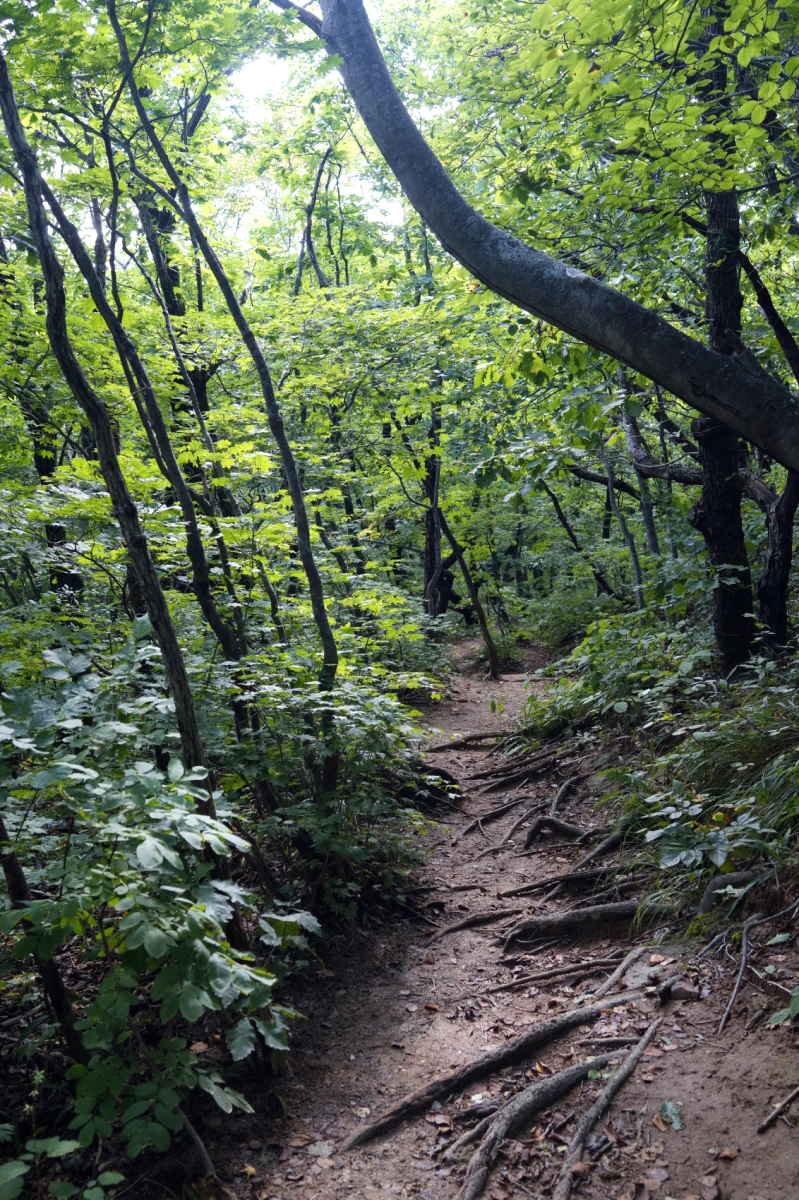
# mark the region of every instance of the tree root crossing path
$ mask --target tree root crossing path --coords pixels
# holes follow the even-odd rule
[[[749,971],[722,1034],[718,1026],[739,970],[737,946],[697,957],[701,944],[688,941],[668,905],[652,905],[640,916],[655,877],[631,866],[641,847],[616,834],[617,814],[600,803],[607,749],[580,735],[509,756],[490,736],[512,729],[526,697],[525,683],[536,663],[489,684],[461,650],[443,702],[422,706],[430,771],[443,768],[461,784],[456,807],[431,813],[428,859],[409,881],[401,914],[343,934],[322,950],[323,967],[312,970],[289,997],[308,1019],[295,1031],[290,1076],[278,1087],[289,1114],[281,1120],[264,1113],[242,1138],[239,1194],[269,1200],[416,1197],[426,1200],[587,1197],[591,1200],[785,1200],[799,1194],[799,1145],[789,1126],[791,1107],[774,1111],[799,1085],[796,1037],[788,1025],[770,1029],[755,1015],[785,1004],[760,981],[781,973],[799,982],[799,958],[788,943],[770,948],[771,926],[750,953],[759,973]],[[490,708],[490,699],[503,702],[499,717]]]

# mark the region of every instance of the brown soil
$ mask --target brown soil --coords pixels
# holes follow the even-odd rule
[[[262,1115],[236,1118],[241,1144],[230,1147],[231,1116],[224,1118],[214,1156],[236,1195],[268,1200],[352,1200],[418,1196],[426,1200],[454,1200],[461,1188],[470,1147],[454,1167],[441,1159],[445,1145],[469,1128],[469,1105],[515,1093],[532,1080],[599,1051],[598,1037],[635,1037],[657,1013],[666,1016],[644,1059],[588,1142],[583,1175],[571,1194],[591,1200],[714,1200],[785,1200],[799,1195],[799,1142],[781,1120],[760,1136],[755,1130],[773,1105],[799,1084],[796,1036],[789,1027],[744,1029],[751,1015],[765,1005],[772,1012],[784,1001],[747,980],[725,1033],[716,1032],[737,972],[737,951],[696,961],[697,946],[680,940],[677,927],[651,927],[642,935],[617,927],[592,927],[589,934],[540,947],[522,946],[504,960],[499,935],[514,918],[432,939],[433,925],[410,917],[368,932],[356,929],[323,949],[324,966],[313,979],[295,982],[292,1000],[309,1019],[295,1028],[290,1070],[279,1089],[289,1114],[281,1121]],[[516,905],[529,913],[542,904],[541,893],[509,901],[497,892],[566,871],[585,852],[546,835],[533,855],[520,857],[529,818],[502,849],[493,849],[524,809],[463,837],[468,822],[502,802],[503,793],[483,794],[472,776],[502,761],[485,748],[430,755],[429,763],[444,765],[461,780],[465,802],[430,834],[430,857],[418,876],[414,897],[428,920],[446,926],[469,914]],[[517,976],[608,955],[637,943],[653,945],[626,977],[627,986],[649,985],[651,992],[544,1048],[540,1057],[478,1082],[378,1140],[345,1154],[338,1149],[346,1136],[410,1091],[504,1041],[544,1016],[572,1008],[578,995],[597,987],[611,968],[578,979],[565,975],[516,989],[501,990]],[[566,1144],[602,1082],[588,1080],[505,1145],[483,1195],[493,1198],[551,1197]],[[424,712],[435,745],[463,734],[511,727],[526,697],[524,671],[489,684],[470,668],[473,646],[459,649],[447,699]],[[778,926],[758,928],[751,962],[761,973],[770,963],[784,987],[799,979],[799,958],[792,941],[766,948]],[[561,781],[596,764],[577,744],[551,772],[522,789],[531,806],[551,799]],[[588,777],[562,803],[558,816],[586,827],[606,822],[593,808],[602,782]],[[685,970],[699,997],[660,1005],[655,984]],[[544,913],[593,902],[589,892],[556,898],[542,906]],[[660,1114],[665,1101],[680,1107],[683,1129],[676,1130]],[[500,718],[488,709],[491,695],[505,704]]]

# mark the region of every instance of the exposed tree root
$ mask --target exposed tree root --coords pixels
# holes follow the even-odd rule
[[[460,749],[464,749],[473,748],[473,743],[495,740],[503,736],[495,731],[489,733],[479,733],[467,735],[448,743],[439,745],[431,746],[424,749],[424,754],[445,752]]]
[[[556,760],[554,756],[535,765],[523,769],[514,774],[507,775],[482,788],[484,794],[509,788],[515,784],[519,786],[550,769],[555,764]]]
[[[591,1070],[606,1066],[612,1056],[606,1055],[570,1067],[544,1080],[539,1080],[508,1102],[494,1115],[488,1117],[458,1140],[444,1156],[449,1160],[457,1150],[482,1136],[483,1140],[469,1162],[464,1185],[457,1200],[479,1200],[488,1181],[489,1173],[504,1139],[533,1118],[538,1112],[552,1104],[586,1078]]]
[[[511,827],[500,840],[499,842],[483,851],[477,858],[480,859],[495,852],[509,843],[519,826],[527,819],[530,814],[528,810],[524,810]]]
[[[593,993],[592,998],[596,1000],[609,993],[612,988],[624,975],[628,969],[650,949],[650,946],[646,945],[637,947],[630,951],[610,977]]]
[[[616,830],[591,851],[572,868],[573,873],[577,873],[591,863],[604,857],[623,844],[629,828],[624,824],[621,828]]]
[[[622,901],[576,910],[569,910],[562,913],[529,918],[511,929],[505,937],[503,952],[507,951],[508,946],[523,936],[534,937],[549,937],[572,931],[582,925],[606,922],[626,921],[631,922],[639,911],[639,904],[635,901]]]
[[[495,766],[488,770],[471,774],[471,780],[494,780],[501,776],[517,775],[525,771],[553,761],[555,757],[554,751],[546,750],[534,754],[511,756],[508,762]]]
[[[711,880],[704,892],[699,906],[697,910],[697,915],[705,915],[711,912],[715,903],[716,893],[730,886],[734,888],[742,887],[756,879],[761,872],[755,871],[740,871],[718,876]]]
[[[528,984],[541,981],[560,976],[568,976],[582,974],[589,974],[606,967],[613,966],[618,962],[617,956],[599,959],[591,960],[569,966],[562,966],[516,978],[504,984],[495,985],[488,989],[486,994],[496,994],[503,991],[509,991]],[[618,973],[612,978],[619,978]]]
[[[546,891],[547,888],[559,885],[569,886],[575,884],[596,882],[611,873],[614,869],[613,867],[600,867],[577,873],[573,871],[506,890],[497,893],[498,898],[507,898],[526,894],[537,891]]]
[[[560,805],[568,793],[575,784],[588,777],[587,773],[581,773],[573,776],[565,781],[558,789],[550,807],[549,816],[555,816]]]
[[[430,937],[433,941],[454,932],[499,920],[509,916],[517,915],[525,910],[519,907],[492,911],[486,911],[469,915],[458,921],[445,927],[441,927]]]
[[[537,839],[544,830],[559,833],[565,837],[569,837],[577,839],[589,836],[590,832],[581,827],[564,821],[556,817],[548,815],[537,818],[528,831],[525,841],[525,849],[529,848]]]
[[[342,1152],[371,1140],[385,1132],[396,1124],[421,1111],[440,1098],[460,1091],[473,1082],[530,1057],[534,1052],[575,1028],[598,1019],[603,1011],[642,998],[643,992],[634,993],[613,997],[598,1004],[568,1011],[532,1027],[496,1050],[485,1054],[449,1073],[433,1080],[424,1087],[408,1095],[389,1108],[373,1122],[359,1126],[339,1147]]]
[[[580,1158],[586,1137],[593,1127],[609,1109],[613,1099],[632,1074],[663,1018],[659,1018],[651,1023],[646,1032],[619,1068],[611,1077],[595,1103],[581,1118],[574,1136],[569,1146],[553,1196],[551,1200],[568,1200],[571,1192],[573,1177],[573,1169]]]
[[[757,913],[747,921],[743,927],[742,938],[741,964],[733,991],[720,1022],[718,1032],[722,1033],[728,1021],[742,982],[747,965],[748,939],[749,930],[759,925],[769,923],[783,917],[793,917],[799,909],[799,900],[797,902],[774,914],[763,916]]]
[[[522,804],[530,802],[530,797],[520,797],[501,805],[474,819],[464,830],[461,836],[465,836],[482,824],[491,823],[502,818],[508,812]],[[535,812],[542,806],[537,804]]]

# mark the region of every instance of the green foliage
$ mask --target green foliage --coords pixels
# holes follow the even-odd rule
[[[70,1066],[73,1106],[63,1118],[81,1145],[119,1136],[130,1154],[166,1149],[182,1129],[181,1098],[200,1090],[227,1112],[248,1102],[191,1049],[198,1027],[215,1027],[231,1064],[255,1055],[277,1070],[286,1053],[291,1012],[280,1001],[281,982],[294,966],[309,966],[326,925],[363,916],[398,888],[423,848],[413,718],[401,699],[437,690],[448,642],[478,627],[456,564],[448,611],[429,615],[430,562],[450,547],[430,544],[431,489],[457,538],[504,664],[531,640],[569,652],[530,692],[519,743],[572,730],[585,739],[621,738],[634,763],[612,775],[643,848],[675,890],[706,872],[789,855],[797,817],[795,666],[765,654],[732,680],[719,679],[710,612],[720,579],[690,522],[699,466],[690,413],[670,396],[490,293],[450,258],[411,209],[376,152],[320,41],[274,7],[227,0],[119,7],[145,103],[266,357],[301,478],[315,555],[340,657],[335,690],[319,691],[320,646],[287,486],[255,371],[224,301],[181,219],[125,88],[105,5],[53,3],[4,7],[3,44],[26,131],[52,188],[88,243],[98,211],[109,286],[146,366],[194,504],[215,607],[238,636],[241,656],[227,659],[199,608],[182,513],[100,314],[61,243],[70,333],[78,359],[111,413],[121,461],[178,634],[202,738],[205,767],[183,761],[175,709],[87,426],[49,351],[39,266],[8,144],[0,152],[0,369],[0,706],[0,813],[33,895],[20,907],[2,898],[2,994],[12,1005],[35,978],[36,960],[75,960],[88,981],[74,1004],[89,1062]],[[732,3],[717,37],[701,5],[504,1],[488,6],[381,4],[378,33],[396,83],[467,200],[515,235],[636,298],[697,338],[704,338],[705,190],[740,188],[743,239],[789,329],[799,330],[795,299],[797,172],[792,146],[799,4]],[[786,374],[778,340],[746,283],[741,323],[746,350],[768,371]],[[13,1188],[48,1151],[19,1127],[1,1186]],[[767,542],[762,513],[746,495],[742,519],[756,586]],[[29,1066],[60,1037],[46,1012],[28,1025],[17,1054]],[[775,498],[786,481],[782,468],[747,449],[740,469]],[[190,401],[157,303],[136,263],[158,281],[198,402]],[[646,481],[632,461],[635,436],[661,472]],[[99,1200],[120,1181],[103,1175],[80,1185],[87,1200]],[[702,90],[709,68],[724,69],[723,105]],[[606,502],[608,462],[627,535]],[[251,79],[272,74],[280,86],[256,96]],[[313,264],[304,234],[314,187]],[[640,559],[642,604],[638,607],[630,538]],[[77,1195],[77,1184],[59,1178],[50,1194]]]

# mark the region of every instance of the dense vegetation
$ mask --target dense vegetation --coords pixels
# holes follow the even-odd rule
[[[117,1137],[132,1157],[192,1128],[185,1104],[199,1088],[226,1110],[247,1104],[227,1067],[253,1055],[277,1071],[290,1043],[279,981],[312,958],[314,939],[332,922],[369,919],[399,895],[442,782],[424,780],[408,698],[445,685],[444,644],[468,631],[481,634],[486,671],[497,678],[524,640],[561,649],[550,692],[530,703],[518,745],[552,736],[623,739],[618,791],[666,890],[699,890],[705,873],[754,862],[770,873],[790,867],[796,807],[796,594],[790,570],[799,478],[787,387],[799,377],[799,311],[795,303],[799,5],[787,0],[698,5],[632,0],[380,5],[374,30],[409,113],[466,201],[514,238],[561,261],[575,289],[597,279],[687,335],[679,346],[708,345],[714,377],[774,398],[774,408],[749,419],[707,381],[692,375],[698,413],[668,388],[673,365],[630,336],[623,364],[603,353],[628,335],[609,307],[604,340],[519,295],[453,241],[435,206],[422,218],[405,198],[425,184],[411,157],[390,171],[344,35],[328,38],[312,13],[237,0],[41,1],[0,8],[0,343],[0,641],[2,645],[0,824],[4,872],[0,996],[20,1030],[8,1048],[0,1196],[17,1196],[42,1168],[51,1195],[99,1198],[122,1180],[116,1172],[90,1178],[80,1155],[55,1173],[48,1161]],[[190,1047],[199,1021],[225,1041],[217,1070],[204,1066]],[[324,21],[336,28],[341,0],[323,2]]]

